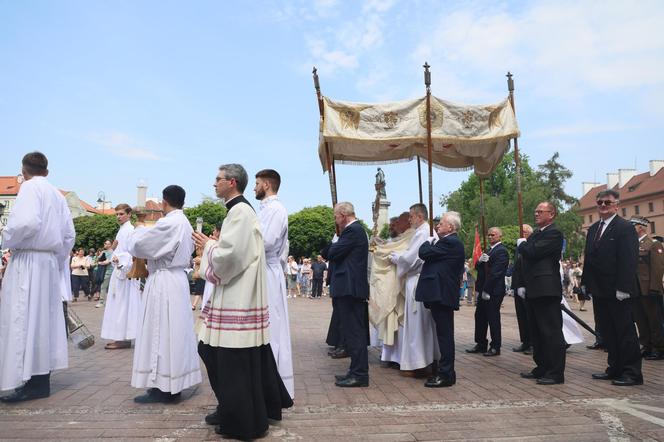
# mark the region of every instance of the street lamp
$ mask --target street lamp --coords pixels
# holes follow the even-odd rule
[[[98,197],[96,203],[97,201],[98,205],[101,205],[101,210],[105,210],[106,208],[106,203],[109,201],[106,201],[106,196],[104,191],[100,191],[99,193],[98,191]]]

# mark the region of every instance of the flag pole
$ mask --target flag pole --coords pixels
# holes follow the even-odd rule
[[[485,215],[484,189],[483,183],[485,178],[479,177],[480,191],[480,215],[481,225],[483,244],[483,250],[486,250],[487,244],[486,230]]]
[[[430,105],[431,95],[430,89],[431,81],[431,74],[429,70],[430,67],[426,61],[423,66],[425,70],[424,75],[426,90],[426,105],[427,127],[427,150],[428,170],[429,210],[429,230],[430,236],[433,236],[433,195],[432,172],[432,153],[431,104]]]
[[[422,184],[421,169],[421,162],[419,154],[417,157],[418,183],[419,183],[419,203],[422,204],[423,202]]]
[[[518,142],[518,137],[513,138],[514,148],[515,168],[518,211],[518,218],[520,238],[524,238],[523,223],[523,205],[522,200],[521,177],[521,171]],[[513,75],[509,70],[506,76],[508,85],[509,97],[510,104],[514,113],[515,113],[514,94],[514,86]]]

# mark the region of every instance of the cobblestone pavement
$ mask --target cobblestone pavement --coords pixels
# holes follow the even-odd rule
[[[512,298],[506,298],[502,313],[504,346],[501,356],[489,358],[465,353],[464,349],[472,345],[474,307],[462,306],[456,317],[456,361],[457,383],[453,388],[429,389],[423,387],[423,380],[404,377],[396,370],[378,367],[379,353],[377,349],[370,350],[370,388],[343,389],[333,386],[334,374],[345,373],[349,359],[331,360],[326,354],[328,347],[323,343],[332,306],[328,298],[317,300],[299,298],[289,300],[296,381],[295,407],[285,412],[283,421],[274,423],[266,440],[369,440],[392,441],[432,440],[558,440],[563,441],[604,440],[664,440],[664,361],[644,362],[645,385],[636,387],[614,387],[609,382],[590,380],[591,373],[604,370],[606,353],[588,350],[582,345],[573,346],[568,353],[565,385],[539,386],[517,374],[533,367],[530,357],[510,351],[518,344],[516,322]],[[213,409],[214,399],[208,381],[183,393],[183,399],[179,404],[146,406],[135,404],[132,399],[143,392],[129,386],[133,350],[104,350],[102,341],[83,351],[70,344],[70,368],[52,374],[52,395],[48,398],[11,406],[0,404],[0,439],[60,440],[112,438],[126,440],[219,440],[212,428],[204,423],[203,417]],[[103,310],[83,300],[72,307],[98,337]],[[592,325],[592,314],[590,310],[578,314]],[[593,342],[586,334],[586,344]]]

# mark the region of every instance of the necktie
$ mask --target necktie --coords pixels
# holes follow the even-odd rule
[[[602,235],[602,232],[604,225],[603,219],[599,225],[594,240],[593,244],[596,246],[597,246]]]

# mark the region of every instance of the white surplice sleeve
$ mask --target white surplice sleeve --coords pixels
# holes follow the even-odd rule
[[[397,266],[397,274],[399,278],[401,278],[411,271],[422,265],[423,261],[418,256],[419,249],[422,243],[427,239],[428,235],[427,230],[420,228],[418,228],[410,242],[408,247],[402,254],[398,255]]]
[[[149,228],[142,226],[136,227],[127,239],[127,246],[129,254],[137,258],[155,260],[159,259],[174,251],[178,245],[181,238],[174,229],[176,226],[167,222],[165,218],[161,218],[154,226]]]

